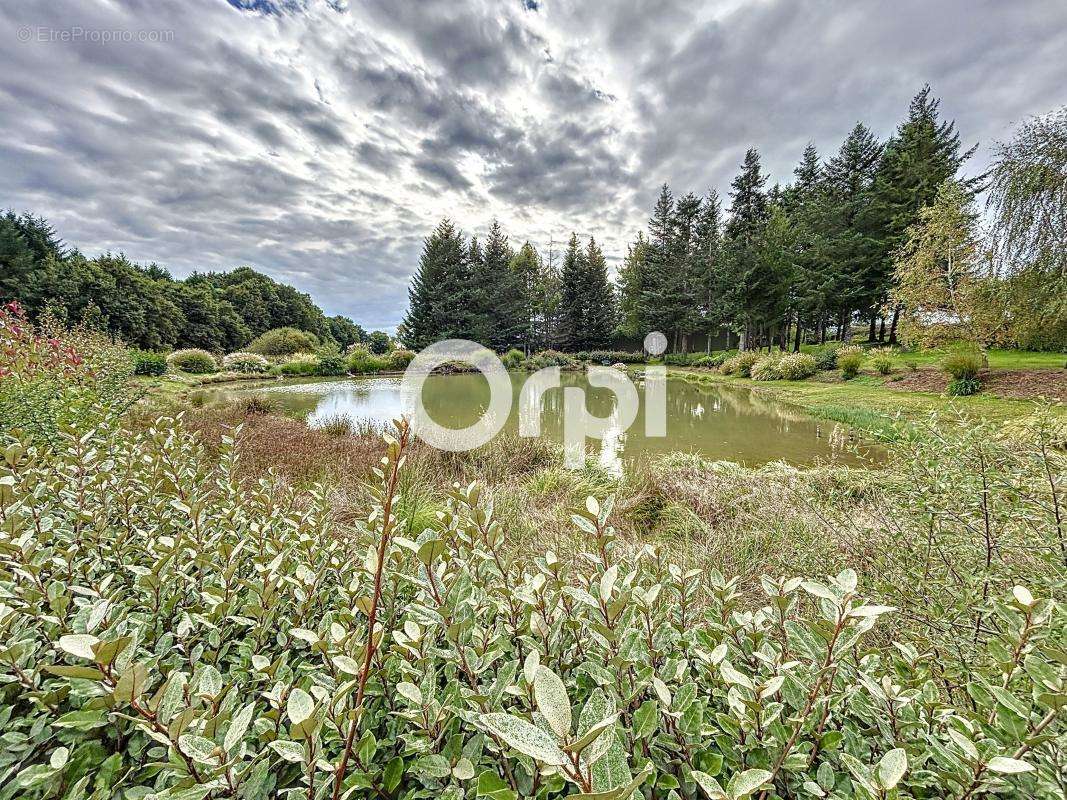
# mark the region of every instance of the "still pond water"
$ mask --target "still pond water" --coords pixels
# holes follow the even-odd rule
[[[674,378],[667,381],[667,437],[654,439],[645,436],[643,385],[636,379],[641,404],[636,421],[627,431],[610,430],[602,441],[587,440],[588,457],[614,472],[620,472],[625,464],[674,451],[695,453],[714,460],[731,460],[750,467],[781,459],[797,466],[832,460],[856,466],[878,460],[876,452],[867,447],[858,452],[847,427],[819,420],[761,398],[742,388],[701,385]],[[339,417],[383,427],[401,414],[405,406],[399,377],[379,377],[261,384],[216,390],[208,394],[207,402],[222,402],[253,394],[267,395],[280,411],[304,417],[312,428]],[[471,374],[429,376],[422,395],[429,416],[441,425],[458,429],[475,423],[489,404],[489,387],[483,375]],[[608,389],[590,388],[583,373],[563,373],[562,385],[585,388],[588,413],[600,417],[610,417],[615,406],[615,397]],[[561,389],[550,389],[542,399],[542,434],[562,442],[563,397]],[[504,431],[515,435],[518,427],[518,394],[527,375],[512,373],[514,403]]]

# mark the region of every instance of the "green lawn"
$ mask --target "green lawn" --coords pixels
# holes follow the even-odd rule
[[[1023,369],[1064,368],[1067,363],[1067,357],[1064,353],[1015,350],[992,349],[987,352],[989,367],[993,369]],[[917,366],[937,366],[947,354],[945,350],[937,349],[906,351],[898,350],[893,358],[897,365],[902,368],[910,364]],[[806,345],[801,348],[807,351],[814,350],[815,346]]]
[[[844,423],[859,429],[875,432],[883,432],[889,429],[889,419],[897,415],[907,419],[916,419],[935,411],[947,413],[963,412],[969,415],[995,421],[1005,421],[1027,416],[1038,406],[1033,401],[1006,399],[983,394],[966,397],[949,397],[931,392],[897,391],[887,388],[885,378],[863,374],[848,382],[824,382],[819,380],[758,382],[750,379],[727,376],[711,372],[672,368],[670,372],[695,381],[747,387],[758,393],[799,407],[816,417]],[[1058,412],[1066,415],[1061,406]]]

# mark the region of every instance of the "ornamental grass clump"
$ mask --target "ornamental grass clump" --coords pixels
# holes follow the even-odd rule
[[[803,380],[815,374],[818,368],[816,358],[808,353],[797,352],[784,355],[779,362],[778,368],[783,380]]]
[[[265,357],[256,353],[244,352],[234,352],[225,356],[222,361],[222,366],[224,370],[245,374],[254,374],[265,373],[269,367],[269,363]]]
[[[720,372],[727,375],[736,375],[742,377],[750,377],[752,366],[760,359],[760,355],[753,351],[742,351],[723,362],[720,368]]]
[[[852,569],[827,577],[764,576],[756,600],[745,600],[736,581],[712,570],[679,568],[662,549],[617,538],[614,501],[589,498],[571,517],[580,551],[564,557],[550,550],[524,556],[513,547],[480,485],[454,486],[421,530],[401,526],[406,467],[411,433],[401,421],[366,493],[366,514],[339,514],[325,489],[298,490],[272,476],[241,480],[236,431],[209,454],[178,417],[132,431],[112,422],[61,434],[48,452],[27,440],[6,438],[0,468],[0,715],[4,722],[0,797],[321,798],[624,798],[951,797],[1058,797],[1065,676],[1062,610],[1046,593],[1022,585],[984,597],[978,649],[974,674],[948,683],[932,650],[887,638],[896,609],[868,598]]]
[[[750,377],[756,381],[767,381],[780,380],[782,377],[780,366],[781,357],[779,355],[772,354],[760,357],[750,368]]]
[[[173,369],[192,374],[207,374],[217,372],[219,367],[217,360],[210,352],[199,348],[187,348],[174,351],[167,357],[167,363]]]
[[[952,379],[946,389],[947,394],[955,396],[965,396],[977,393],[981,389],[980,372],[986,365],[986,360],[984,354],[977,350],[965,349],[961,348],[951,353],[942,360],[941,367]]]

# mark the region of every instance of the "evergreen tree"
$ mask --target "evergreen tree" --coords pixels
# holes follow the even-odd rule
[[[959,169],[974,152],[974,147],[964,151],[954,122],[940,120],[940,100],[931,96],[931,86],[925,85],[910,103],[907,119],[899,126],[895,135],[887,144],[873,180],[871,202],[860,223],[869,242],[868,261],[869,302],[873,305],[883,303],[890,289],[894,256],[906,239],[907,231],[917,220],[920,210],[933,202],[941,185],[956,176]],[[977,187],[978,180],[963,181],[960,187],[973,194]],[[894,310],[894,334],[897,313]]]
[[[475,286],[481,301],[477,307],[481,316],[483,335],[477,341],[497,351],[504,351],[523,342],[528,325],[524,317],[526,304],[521,281],[517,273],[510,267],[514,254],[498,221],[492,220],[476,279]]]
[[[627,337],[643,337],[650,329],[645,321],[642,309],[642,300],[649,245],[642,232],[639,232],[636,241],[628,246],[628,253],[618,274],[618,301],[619,333]]]
[[[759,327],[765,322],[762,293],[767,277],[761,274],[763,263],[760,256],[763,235],[770,217],[765,189],[766,176],[762,173],[758,151],[753,148],[746,152],[741,171],[731,184],[731,213],[725,231],[731,301],[736,308],[736,322],[743,331],[743,348],[752,348]]]
[[[887,288],[886,277],[873,254],[877,246],[865,221],[872,202],[872,188],[883,148],[863,123],[857,123],[843,143],[837,155],[828,162],[825,175],[827,195],[827,205],[824,217],[828,226],[827,256],[833,265],[834,278],[829,285],[831,305],[846,333],[854,312],[863,311],[872,315],[879,306]]]
[[[616,324],[616,313],[614,292],[609,280],[606,261],[600,248],[591,236],[586,249],[582,299],[584,307],[581,349],[597,349],[609,347]]]
[[[409,308],[402,324],[404,344],[413,349],[421,349],[441,339],[466,337],[469,326],[468,294],[470,285],[468,270],[469,249],[464,246],[463,238],[450,220],[444,218],[425,240],[419,266],[409,289]]]
[[[586,279],[586,253],[580,248],[577,234],[572,233],[563,260],[561,271],[561,287],[559,325],[559,345],[565,349],[572,350],[580,350],[584,342],[584,332],[587,320],[585,316],[586,308],[584,295]]]
[[[695,319],[694,327],[703,329],[707,335],[709,349],[713,335],[733,317],[733,310],[730,306],[722,238],[721,205],[717,192],[713,190],[703,200],[696,226],[696,242],[691,259],[696,301],[692,307]]]

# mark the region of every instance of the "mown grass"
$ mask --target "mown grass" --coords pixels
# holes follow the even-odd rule
[[[936,393],[913,391],[894,391],[886,386],[887,379],[879,376],[861,375],[851,381],[828,381],[813,379],[801,381],[770,381],[762,382],[710,372],[685,369],[671,369],[671,373],[699,383],[746,387],[758,395],[798,407],[815,417],[847,424],[859,430],[882,435],[890,431],[892,420],[898,416],[906,420],[923,418],[932,412],[963,413],[979,418],[995,421],[1008,421],[1028,416],[1040,405],[1035,401],[1007,399],[984,394],[962,397],[949,397]],[[1056,413],[1064,414],[1061,406]]]
[[[1067,364],[1067,354],[1060,352],[1048,352],[1001,349],[991,349],[986,352],[989,369],[1008,369],[1012,370],[1031,369],[1045,369],[1064,368]],[[920,367],[937,366],[949,353],[944,349],[929,349],[907,350],[897,348],[892,358],[896,369],[902,369],[912,365]],[[818,350],[820,346],[812,345],[802,345],[802,352],[812,352]],[[856,344],[866,344],[859,340]]]

